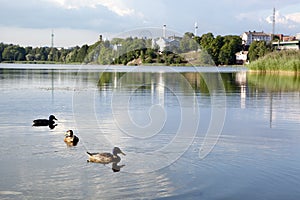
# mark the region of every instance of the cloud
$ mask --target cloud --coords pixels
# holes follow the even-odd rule
[[[286,24],[290,23],[290,21],[286,16],[282,15],[281,15],[279,11],[276,11],[275,14],[275,22],[279,24]],[[273,22],[273,15],[269,15],[266,19],[266,21],[270,24],[274,23]]]
[[[49,0],[47,1],[53,2],[67,9],[78,9],[86,7],[93,8],[97,8],[98,6],[102,6],[107,8],[107,9],[120,16],[127,16],[140,15],[140,13],[138,13],[133,9],[126,6],[125,2],[121,0]]]
[[[275,23],[278,25],[282,25],[290,29],[294,29],[298,26],[297,25],[299,26],[300,22],[300,13],[294,13],[283,15],[278,11],[276,11],[275,14]],[[273,22],[273,16],[271,15],[267,17],[266,20],[267,23],[272,24]]]
[[[296,13],[294,13],[286,15],[286,18],[289,19],[289,20],[300,24],[300,12]]]

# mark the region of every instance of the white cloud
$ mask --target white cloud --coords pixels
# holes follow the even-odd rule
[[[276,24],[284,26],[289,29],[293,29],[297,28],[300,24],[300,13],[293,13],[284,15],[280,14],[281,13],[277,11],[275,14],[275,22]],[[269,24],[273,23],[273,16],[269,16],[266,18],[266,22],[271,23]]]
[[[295,25],[295,23],[300,23],[300,13],[295,13],[284,15],[280,14],[280,13],[278,10],[275,14],[275,20],[276,24],[291,25],[291,24]],[[267,22],[269,23],[273,23],[273,16],[268,16],[266,19]]]
[[[279,24],[288,24],[289,20],[283,15],[280,14],[279,11],[276,11],[275,14],[275,22]],[[272,24],[273,22],[273,15],[271,15],[267,17],[266,20],[268,23]]]
[[[286,18],[297,23],[300,23],[300,12],[298,13],[294,13],[286,15]]]
[[[126,16],[141,15],[140,13],[136,13],[136,11],[134,9],[130,8],[125,4],[124,0],[49,0],[47,1],[53,2],[67,9],[77,9],[85,7],[95,8],[100,5],[105,7],[109,10],[120,16]]]

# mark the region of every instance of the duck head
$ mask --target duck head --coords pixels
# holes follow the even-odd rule
[[[49,121],[57,120],[55,116],[54,115],[50,115],[49,117]]]
[[[121,151],[119,147],[114,147],[113,151],[113,155],[116,156],[118,155],[116,154],[121,154],[125,156],[126,154]]]
[[[68,137],[73,137],[73,131],[72,130],[68,130],[67,132],[66,130],[65,136]]]

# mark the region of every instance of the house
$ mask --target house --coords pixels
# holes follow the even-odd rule
[[[172,37],[168,38],[160,37],[161,38],[153,39],[152,42],[152,48],[155,48],[157,46],[159,47],[159,51],[162,52],[169,48],[175,47],[179,47],[180,45],[180,44],[179,40],[176,39]]]
[[[243,65],[248,63],[248,51],[242,51],[238,52],[234,55],[236,55],[236,64]]]
[[[288,41],[292,41],[296,40],[296,37],[295,36],[291,36],[280,34],[275,34],[275,36],[277,36],[280,41],[284,41],[284,42]]]
[[[254,31],[253,32],[249,31],[248,32],[244,32],[241,36],[242,40],[242,44],[247,46],[252,45],[250,44],[254,41],[262,41],[271,42],[272,39],[271,34],[264,33],[262,30],[262,32],[258,32]]]
[[[122,44],[115,44],[110,47],[115,51],[118,51],[122,49]]]

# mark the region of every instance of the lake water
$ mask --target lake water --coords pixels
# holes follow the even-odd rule
[[[250,74],[244,69],[231,68],[181,67],[154,67],[29,65],[1,64],[0,69],[0,152],[0,199],[236,199],[300,199],[300,77]],[[127,156],[121,156],[121,161],[114,166],[87,162],[88,157],[86,151],[96,152],[111,151],[114,146],[120,147]],[[32,127],[32,120],[39,118],[46,118],[53,113],[58,120],[56,127]],[[80,140],[76,147],[68,147],[63,141],[65,132],[71,128]]]

